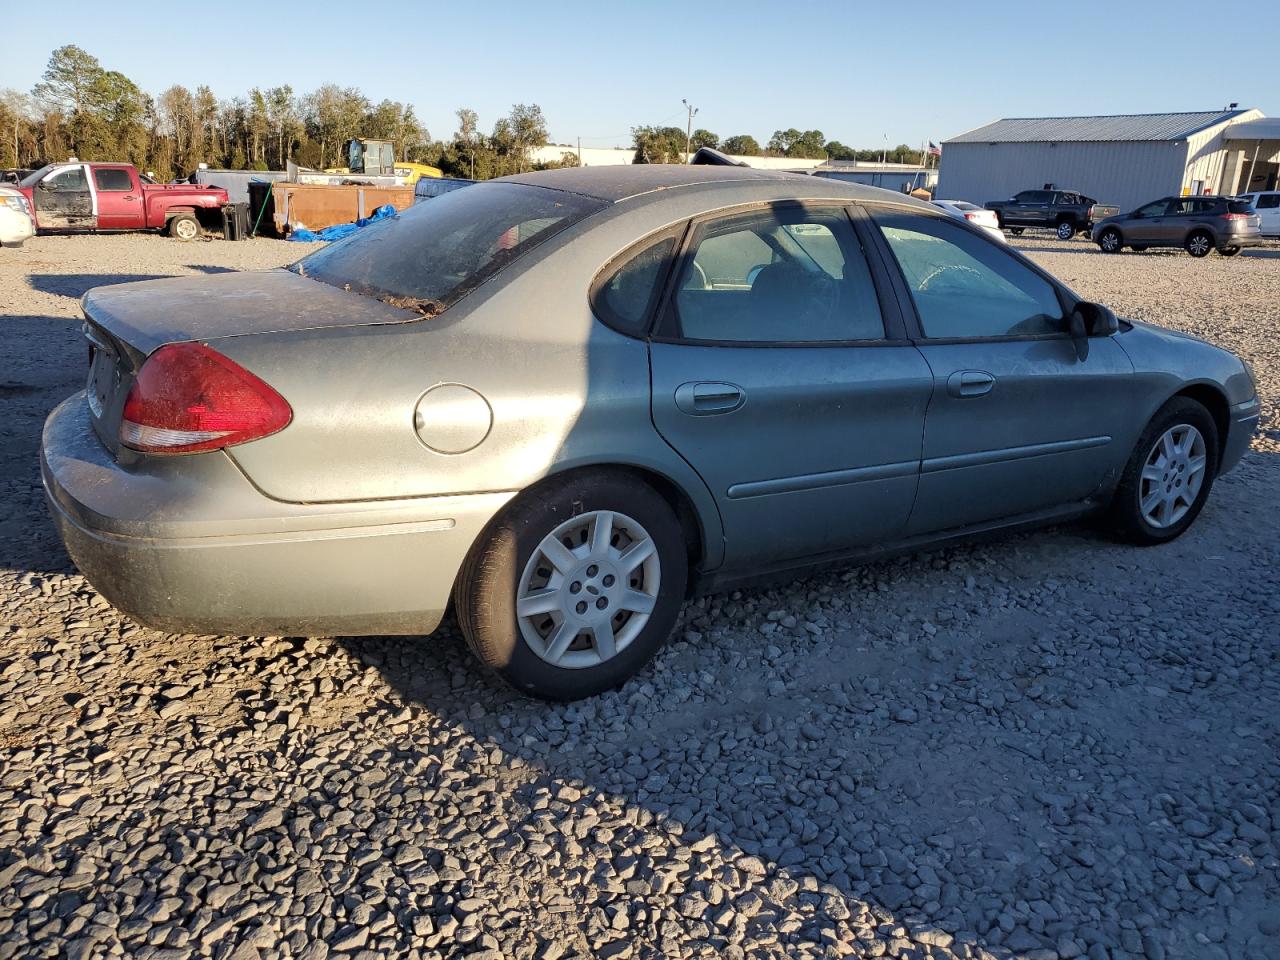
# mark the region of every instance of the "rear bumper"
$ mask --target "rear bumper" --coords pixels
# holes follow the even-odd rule
[[[1219,467],[1219,474],[1223,474],[1235,467],[1248,449],[1259,422],[1260,414],[1260,401],[1256,397],[1252,400],[1230,407],[1230,420]]]
[[[1260,245],[1263,241],[1261,234],[1255,233],[1244,235],[1238,235],[1228,234],[1223,237],[1218,244],[1219,248],[1239,247],[1243,248],[1256,246]]]
[[[512,494],[503,493],[345,504],[287,504],[261,495],[221,452],[124,467],[114,461],[92,433],[82,393],[57,407],[46,422],[42,445],[42,479],[53,519],[73,561],[95,588],[114,605],[141,623],[174,632],[246,635],[429,634],[443,617],[458,570],[477,535]]]

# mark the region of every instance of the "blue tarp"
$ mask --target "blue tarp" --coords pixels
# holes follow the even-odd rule
[[[376,209],[371,217],[357,219],[354,223],[340,224],[334,225],[315,232],[299,227],[290,232],[288,239],[292,241],[308,242],[327,241],[335,241],[346,237],[369,224],[389,218],[396,214],[395,208],[389,203]]]

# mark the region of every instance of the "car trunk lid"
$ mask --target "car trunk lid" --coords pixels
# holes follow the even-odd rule
[[[102,443],[114,453],[119,451],[119,429],[125,401],[136,374],[149,355],[164,344],[191,341],[208,342],[230,337],[323,328],[413,322],[424,318],[420,312],[400,308],[283,270],[223,274],[121,284],[92,289],[83,297],[84,333],[89,344],[89,368],[86,392],[91,422]]]

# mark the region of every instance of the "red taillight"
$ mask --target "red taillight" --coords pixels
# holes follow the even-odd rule
[[[182,343],[163,346],[145,361],[127,396],[120,431],[121,444],[146,453],[181,454],[212,450],[261,438],[285,428],[293,415],[288,403],[265,382],[214,350],[200,343]]]
[[[1249,219],[1249,215],[1240,213],[1226,213],[1221,215],[1221,218],[1225,220],[1245,220]]]
[[[978,219],[978,215],[975,213],[965,213],[964,216],[966,220],[972,221]]]

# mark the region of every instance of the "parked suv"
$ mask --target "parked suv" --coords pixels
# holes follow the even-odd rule
[[[1002,229],[1010,227],[1012,234],[1019,235],[1026,226],[1046,227],[1054,229],[1059,239],[1069,240],[1079,232],[1088,231],[1097,220],[1119,213],[1119,208],[1112,205],[1103,205],[1075,190],[1042,189],[1022,191],[1008,200],[986,202],[985,207],[996,212],[998,224]]]
[[[1280,239],[1280,190],[1247,193],[1242,195],[1237,200],[1247,201],[1254,207],[1260,218],[1260,231],[1264,238]]]
[[[1182,247],[1194,257],[1204,257],[1214,248],[1224,256],[1234,256],[1244,247],[1261,243],[1260,218],[1248,201],[1221,196],[1176,196],[1151,202],[1129,213],[1111,217],[1098,223],[1090,236],[1104,253],[1118,253],[1127,245],[1138,253],[1150,247]]]

